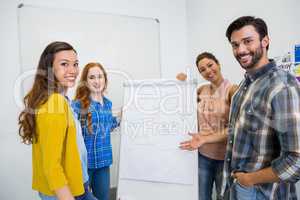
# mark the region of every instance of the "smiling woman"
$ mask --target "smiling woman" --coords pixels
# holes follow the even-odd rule
[[[191,133],[192,139],[181,143],[180,147],[185,150],[198,150],[199,152],[198,162],[199,174],[199,199],[204,200],[211,200],[213,184],[216,188],[216,199],[222,199],[221,195],[222,173],[226,148],[227,131],[229,110],[231,102],[231,98],[238,86],[232,84],[222,76],[220,64],[217,58],[212,54],[208,52],[204,52],[196,57],[196,65],[202,77],[210,83],[203,85],[198,89],[198,105],[197,109],[198,113],[198,133]],[[181,75],[176,78],[180,78],[185,77]]]
[[[64,89],[65,93],[69,87],[73,87],[75,85],[75,81],[79,71],[78,68],[78,64],[77,55],[74,51],[70,50],[66,50],[68,51],[63,51],[56,53],[55,58],[53,62],[53,69],[55,76],[55,77]]]
[[[39,195],[42,200],[96,200],[88,190],[87,157],[86,150],[81,133],[80,125],[73,113],[68,100],[65,96],[67,90],[75,85],[75,81],[78,74],[78,65],[77,54],[75,50],[70,44],[63,42],[53,42],[46,47],[41,56],[33,85],[31,89],[24,99],[25,108],[21,113],[19,117],[19,134],[25,144],[32,144],[32,167],[33,169],[32,188],[40,193]]]
[[[104,95],[108,82],[107,74],[103,66],[98,63],[88,63],[83,69],[79,85],[76,91],[76,97],[72,104],[74,110],[77,114],[82,126],[82,132],[87,149],[88,157],[88,171],[90,178],[90,185],[94,194],[98,199],[105,200],[109,200],[110,178],[110,170],[109,168],[112,163],[111,131],[119,125],[116,119],[112,114],[112,102],[106,97]]]

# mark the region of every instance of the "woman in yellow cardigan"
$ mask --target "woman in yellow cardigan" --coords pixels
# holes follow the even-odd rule
[[[77,53],[70,44],[63,42],[53,42],[47,46],[41,55],[34,81],[32,88],[24,98],[25,109],[21,113],[19,117],[19,133],[24,144],[32,144],[32,165],[33,169],[32,188],[38,191],[41,200],[97,200],[88,190],[87,159],[87,154],[81,132],[80,124],[70,106],[68,100],[65,96],[69,87],[73,87],[79,70],[78,65]]]

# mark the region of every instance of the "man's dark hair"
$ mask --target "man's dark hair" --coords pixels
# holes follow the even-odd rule
[[[231,41],[231,36],[233,31],[239,30],[245,26],[250,25],[252,25],[255,29],[259,35],[261,41],[267,34],[268,36],[268,29],[266,24],[265,21],[260,18],[256,18],[252,16],[242,16],[231,23],[228,27],[226,32],[226,36],[228,39],[230,43]],[[269,46],[268,44],[267,49],[268,51]]]

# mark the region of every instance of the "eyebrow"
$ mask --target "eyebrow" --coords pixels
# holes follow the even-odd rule
[[[105,75],[102,73],[98,73],[96,74],[91,74],[88,76],[94,76],[101,75]]]
[[[199,68],[206,68],[204,67],[208,66],[212,64],[212,61],[208,61],[205,65],[199,66]]]
[[[62,61],[73,62],[67,59],[63,59],[59,60]],[[76,62],[78,62],[78,60],[73,61]]]
[[[199,66],[198,69],[200,70],[205,69],[206,66]]]
[[[243,41],[248,39],[252,39],[254,37],[251,36],[247,36],[249,37],[245,37],[240,40]],[[231,41],[231,44],[233,44],[237,43],[237,41]]]

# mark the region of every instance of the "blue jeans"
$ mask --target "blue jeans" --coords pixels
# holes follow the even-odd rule
[[[237,181],[233,183],[230,188],[230,200],[262,200],[266,199],[259,190],[255,187],[247,187],[240,184]]]
[[[88,183],[85,183],[84,186],[84,190],[85,190],[84,194],[75,197],[76,200],[97,200],[89,190],[88,187]],[[45,195],[39,192],[39,196],[41,200],[57,200],[59,199],[55,196],[51,196]]]
[[[199,179],[199,200],[211,200],[212,198],[212,194],[213,186],[215,183],[216,193],[216,198],[217,200],[222,199],[221,194],[220,196],[222,184],[222,174],[224,161],[211,159],[202,155],[198,152],[198,165],[199,171],[198,169]]]
[[[96,169],[88,169],[88,172],[90,180],[90,186],[92,189],[93,194],[100,200],[109,200],[110,182],[110,175],[109,166],[105,167]]]

